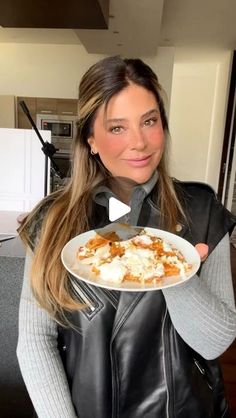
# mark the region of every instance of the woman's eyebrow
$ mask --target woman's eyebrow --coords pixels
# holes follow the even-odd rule
[[[144,113],[141,117],[141,119],[148,117],[155,114],[159,114],[159,110],[157,108],[153,108],[155,109],[152,109]],[[106,119],[106,123],[121,123],[126,121],[129,119],[123,118],[112,118],[110,119]]]
[[[127,121],[127,119],[125,118],[114,118],[110,119],[106,119],[106,123],[113,123],[111,122],[121,123],[125,121]]]
[[[145,118],[151,116],[155,114],[159,114],[159,110],[157,108],[153,108],[155,109],[152,109],[143,114],[141,118]]]

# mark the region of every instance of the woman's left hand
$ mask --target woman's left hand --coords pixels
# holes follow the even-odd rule
[[[207,245],[203,243],[198,243],[195,247],[199,254],[202,262],[205,261],[208,255],[209,249],[208,245]]]

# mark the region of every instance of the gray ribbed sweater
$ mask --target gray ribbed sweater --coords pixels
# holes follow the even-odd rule
[[[226,235],[205,262],[202,268],[200,278],[196,275],[186,283],[163,291],[169,312],[173,323],[177,331],[185,341],[189,345],[207,359],[212,359],[224,352],[233,341],[236,335],[236,315],[230,267],[229,237]],[[19,324],[19,338],[17,350],[17,354],[22,374],[29,393],[39,418],[76,418],[72,403],[65,373],[57,348],[57,325],[37,304],[33,298],[29,285],[28,277],[29,265],[31,261],[31,254],[27,254],[24,279],[20,305]]]

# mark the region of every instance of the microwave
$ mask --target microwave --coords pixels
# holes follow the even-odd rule
[[[51,131],[51,135],[52,143],[57,147],[59,151],[63,152],[70,149],[72,141],[76,134],[76,116],[55,115],[37,114],[36,120],[37,128],[40,130],[47,130]]]

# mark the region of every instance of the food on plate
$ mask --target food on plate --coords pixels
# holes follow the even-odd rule
[[[100,280],[117,284],[127,281],[137,282],[140,284],[161,284],[164,278],[172,276],[177,276],[184,279],[186,275],[191,269],[192,265],[187,262],[179,250],[175,248],[165,240],[150,233],[142,229],[142,231],[136,236],[126,240],[120,240],[116,232],[111,232],[103,236],[97,234],[93,237],[89,239],[85,245],[79,247],[77,253],[77,259],[80,263],[90,266],[93,273],[98,276]]]

